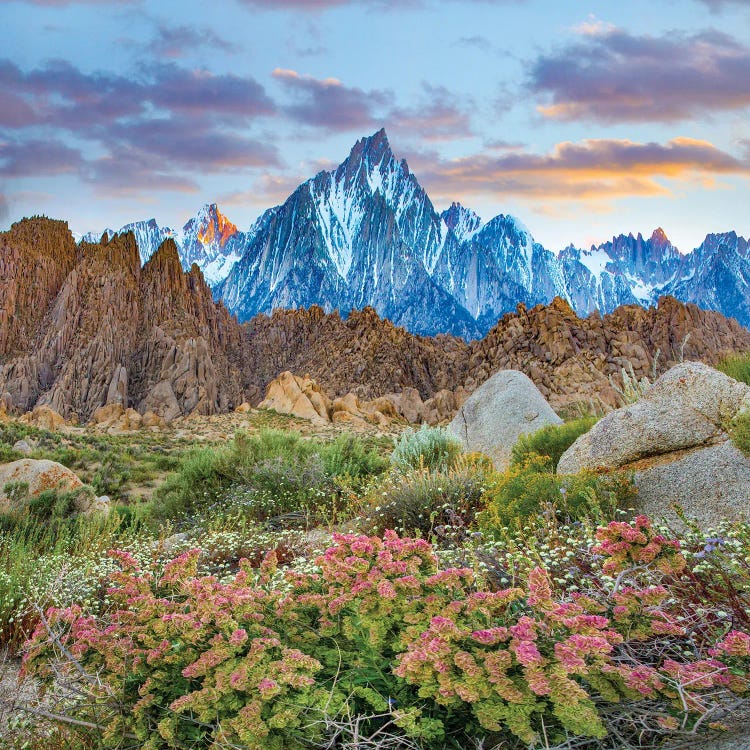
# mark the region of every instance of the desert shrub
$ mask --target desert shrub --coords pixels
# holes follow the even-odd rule
[[[327,474],[331,476],[347,476],[354,480],[368,480],[372,477],[382,474],[388,467],[388,460],[381,455],[375,448],[356,436],[344,434],[339,436],[321,449],[321,455],[323,466]]]
[[[90,488],[84,488],[80,490],[65,492],[61,492],[54,490],[44,490],[28,501],[27,510],[33,516],[41,520],[66,519],[76,514],[82,495],[91,497],[93,494]]]
[[[318,521],[330,509],[340,503],[342,481],[346,478],[354,488],[361,487],[373,476],[382,472],[388,464],[374,448],[351,436],[341,436],[330,443],[302,438],[299,433],[265,430],[254,436],[238,433],[231,444],[224,448],[203,448],[186,456],[175,473],[169,476],[155,494],[153,513],[156,520],[185,518],[210,510],[214,512],[223,508],[233,512],[243,512],[249,517],[261,522],[282,514],[300,511],[303,515],[315,507]]]
[[[558,425],[549,425],[533,433],[521,436],[512,450],[511,457],[511,465],[521,465],[531,457],[535,455],[549,457],[555,470],[561,456],[575,441],[579,436],[589,431],[598,420],[594,417],[584,417]]]
[[[585,594],[560,597],[550,576],[542,567],[531,568],[523,585],[490,592],[470,568],[441,568],[433,548],[424,540],[402,539],[391,531],[383,538],[339,534],[312,571],[289,571],[282,579],[273,559],[267,559],[258,575],[246,566],[225,582],[198,575],[198,552],[187,552],[162,569],[141,570],[132,555],[116,553],[121,569],[108,575],[112,607],[93,617],[79,608],[50,611],[30,643],[24,669],[53,688],[67,681],[85,690],[68,696],[68,714],[88,737],[97,733],[114,746],[137,743],[147,750],[239,744],[249,750],[292,748],[322,742],[325,727],[338,719],[356,720],[363,739],[389,728],[425,748],[546,743],[546,747],[578,737],[604,738],[612,709],[629,720],[620,724],[639,747],[675,728],[702,724],[724,695],[747,695],[750,663],[750,634],[722,627],[703,642],[694,639],[689,616],[671,589],[689,567],[678,542],[661,535],[645,518],[632,523],[615,522],[597,530],[591,558],[595,574]]]
[[[732,355],[723,359],[716,365],[717,369],[736,380],[744,383],[750,385],[750,352]]]
[[[0,463],[9,463],[17,460],[23,457],[21,453],[12,448],[12,446],[5,443],[0,443]]]
[[[732,441],[745,455],[750,456],[750,411],[743,411],[733,421],[730,427],[729,433]]]
[[[215,501],[218,497],[230,484],[234,477],[230,449],[201,448],[190,453],[183,458],[177,471],[167,477],[155,494],[152,512],[155,517],[160,519],[184,516],[194,513]]]
[[[432,470],[444,470],[450,468],[462,451],[462,445],[460,440],[443,427],[434,427],[424,424],[418,431],[408,427],[394,442],[394,449],[391,455],[391,463],[400,470],[406,472],[415,469],[425,468]]]
[[[617,509],[630,507],[636,495],[636,490],[628,476],[619,473],[603,474],[586,471],[571,475],[554,474],[550,457],[533,455],[522,464],[511,465],[505,472],[495,474],[491,479],[486,494],[486,508],[477,518],[483,530],[492,533],[502,527],[519,524],[529,517],[545,513],[559,514],[563,518],[573,521],[588,518],[603,521],[614,517]]]
[[[482,508],[487,472],[486,463],[470,463],[440,471],[431,471],[425,468],[414,470],[407,473],[393,472],[382,482],[374,486],[366,498],[363,512],[365,529],[372,533],[381,534],[388,530],[394,530],[403,535],[415,535],[452,544],[460,541],[473,523],[477,512]]]

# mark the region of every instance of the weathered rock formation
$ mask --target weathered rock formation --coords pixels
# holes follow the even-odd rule
[[[513,370],[504,370],[493,375],[468,397],[448,427],[462,442],[466,451],[483,453],[491,458],[496,468],[503,471],[509,465],[511,450],[522,435],[534,432],[548,425],[563,423],[531,380],[523,373]]]
[[[606,410],[620,404],[609,378],[620,379],[621,367],[632,364],[636,377],[662,372],[682,358],[713,362],[730,351],[750,350],[750,332],[722,315],[662,297],[657,308],[623,307],[608,315],[580,319],[562,300],[505,315],[484,339],[469,343],[452,336],[419,337],[380,318],[371,307],[351,313],[346,320],[315,307],[260,315],[242,327],[212,296],[197,267],[183,273],[174,242],[166,240],[142,269],[132,233],[75,246],[66,223],[39,218],[21,221],[0,236],[0,412],[24,413],[45,405],[70,422],[88,423],[98,408],[111,405],[139,411],[153,425],[190,413],[209,414],[233,410],[243,403],[257,405],[279,372],[308,373],[332,400],[352,394],[362,402],[388,394],[398,413],[412,422],[449,420],[470,393],[497,371],[514,368],[528,375],[555,409],[596,408]]]
[[[670,515],[668,501],[677,503],[704,525],[713,525],[724,519],[750,518],[750,459],[733,445],[726,431],[737,414],[750,408],[750,388],[699,362],[686,362],[671,369],[656,382],[637,403],[612,412],[576,441],[561,457],[557,470],[561,473],[573,473],[585,468],[633,471],[638,489],[638,503],[643,511],[654,516]]]
[[[739,350],[750,350],[750,332],[735,321],[664,296],[656,308],[625,306],[606,316],[577,317],[568,304],[560,299],[528,309],[519,304],[517,312],[505,315],[484,339],[468,343],[451,336],[420,337],[379,318],[372,308],[353,313],[345,320],[314,306],[308,310],[277,311],[271,316],[259,315],[247,324],[251,361],[258,363],[251,376],[259,391],[280,371],[308,372],[327,393],[340,397],[351,391],[361,398],[372,398],[387,393],[399,393],[414,401],[413,388],[423,403],[437,397],[441,405],[430,404],[447,420],[466,396],[498,370],[516,369],[529,376],[554,408],[573,410],[578,406],[606,411],[621,404],[620,397],[609,378],[620,384],[622,368],[632,366],[637,378],[658,376],[683,358],[715,363],[722,355]],[[416,402],[409,421],[429,421]]]
[[[126,234],[101,243],[74,245],[65,224],[42,219],[21,222],[0,237],[6,248],[1,261],[4,282],[0,290],[0,393],[7,393],[12,406],[23,413],[44,404],[68,419],[75,417],[87,422],[99,407],[111,405],[151,412],[167,421],[187,412],[207,414],[230,410],[244,400],[244,336],[241,328],[220,304],[215,304],[198,268],[183,273],[174,243],[168,239],[142,269],[134,235]]]
[[[370,401],[362,401],[352,393],[332,400],[320,387],[316,381],[307,376],[303,377],[295,376],[288,371],[282,373],[269,384],[265,399],[259,404],[259,408],[270,409],[280,413],[306,419],[318,424],[344,423],[354,427],[370,424],[374,424],[386,427],[392,420],[402,418],[394,402],[388,396]]]

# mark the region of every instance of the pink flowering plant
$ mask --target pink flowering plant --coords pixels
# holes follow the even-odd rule
[[[97,678],[85,680],[84,720],[100,729],[104,747],[118,747],[126,740],[136,740],[144,750],[171,747],[207,747],[213,744],[238,744],[254,748],[286,748],[286,738],[300,727],[305,708],[327,700],[327,691],[314,680],[321,667],[316,659],[290,647],[277,629],[275,610],[281,594],[253,584],[254,576],[244,568],[227,584],[220,583],[212,576],[196,576],[198,550],[188,551],[170,563],[159,577],[139,570],[134,559],[126,553],[117,553],[122,569],[111,576],[114,611],[98,618],[85,616],[77,606],[64,610],[50,610],[32,638],[25,659],[25,670],[49,682],[55,675],[48,667],[57,647],[70,655],[71,662]]]
[[[312,571],[288,570],[282,579],[271,554],[256,572],[246,562],[228,582],[198,574],[198,552],[187,552],[160,573],[139,570],[129,555],[119,553],[121,570],[110,576],[112,609],[93,617],[76,608],[50,611],[28,645],[25,670],[51,682],[55,662],[85,685],[71,711],[71,718],[101,734],[105,747],[120,747],[137,740],[147,750],[188,747],[237,746],[250,749],[309,747],[330,740],[328,719],[358,716],[363,734],[375,734],[386,726],[424,748],[465,747],[472,738],[555,743],[573,735],[600,738],[607,735],[606,706],[660,705],[660,728],[690,727],[707,713],[706,694],[747,694],[750,659],[750,635],[725,627],[707,645],[691,642],[690,622],[671,599],[686,566],[680,547],[640,517],[630,524],[617,522],[599,530],[590,557],[598,563],[602,578],[583,591],[564,591],[539,564],[509,587],[492,587],[481,573],[466,567],[442,568],[430,543],[388,532],[382,537],[338,535]]]

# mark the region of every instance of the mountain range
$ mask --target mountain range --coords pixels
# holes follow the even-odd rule
[[[159,226],[154,219],[131,223],[117,231],[105,229],[106,239],[132,230],[144,264],[167,237],[173,239],[184,270],[197,263],[214,294],[241,322],[279,308],[306,308],[318,304],[326,311],[338,310],[344,315],[367,306],[415,334],[451,333],[470,340],[484,336],[504,313],[514,310],[519,302],[531,306],[562,297],[578,315],[611,312],[623,304],[653,305],[664,294],[734,318],[750,327],[750,250],[747,240],[733,232],[710,234],[693,252],[681,254],[660,228],[647,239],[640,234],[621,235],[597,247],[582,249],[570,246],[557,253],[543,247],[516,217],[501,214],[484,223],[476,213],[457,203],[439,213],[405,161],[395,158],[384,129],[357,142],[346,159],[333,171],[322,171],[296,188],[283,204],[264,211],[247,231],[240,231],[214,204],[206,205],[179,230]],[[88,233],[83,240],[97,243],[99,235]]]
[[[684,358],[715,362],[730,352],[750,350],[750,330],[723,316],[665,295],[655,307],[622,306],[610,314],[580,318],[563,298],[505,314],[483,338],[470,341],[452,335],[417,336],[379,316],[372,306],[352,311],[346,318],[317,306],[258,315],[242,325],[213,295],[196,263],[184,272],[175,239],[168,236],[144,265],[134,231],[93,242],[75,242],[66,222],[37,217],[17,222],[0,235],[0,415],[50,409],[73,421],[93,420],[101,407],[124,416],[122,410],[133,409],[150,422],[191,414],[214,414],[261,402],[269,384],[282,372],[309,373],[331,397],[389,398],[405,419],[450,418],[466,396],[499,369],[519,369],[530,377],[554,407],[566,413],[607,410],[620,403],[616,387],[626,366],[638,378],[658,374]]]

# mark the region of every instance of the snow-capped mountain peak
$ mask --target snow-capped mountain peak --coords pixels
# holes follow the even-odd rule
[[[463,206],[457,202],[453,202],[450,207],[441,213],[441,218],[448,229],[453,231],[454,234],[459,241],[468,240],[477,232],[482,225],[482,219],[473,211]]]
[[[750,246],[734,232],[708,235],[700,248],[682,255],[659,227],[646,239],[640,234],[622,234],[587,250],[570,246],[556,254],[544,248],[517,217],[500,214],[484,223],[476,213],[456,202],[439,214],[405,161],[396,159],[384,129],[356,142],[347,157],[333,170],[321,172],[299,186],[284,203],[264,212],[246,233],[241,231],[211,203],[204,206],[177,234],[151,220],[122,227],[135,231],[143,260],[168,236],[174,236],[184,268],[197,263],[216,294],[242,321],[277,308],[307,307],[316,303],[328,310],[338,309],[344,314],[371,304],[379,314],[419,334],[446,332],[468,337],[481,336],[504,314],[520,304],[549,303],[555,295],[566,299],[578,314],[610,311],[623,304],[654,304],[663,293],[734,317],[750,325]]]

